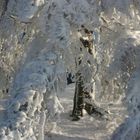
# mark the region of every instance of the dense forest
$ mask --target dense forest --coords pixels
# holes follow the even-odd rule
[[[140,2],[137,0],[0,0],[0,140],[85,140],[140,140],[140,96],[139,92],[140,76],[140,25]]]

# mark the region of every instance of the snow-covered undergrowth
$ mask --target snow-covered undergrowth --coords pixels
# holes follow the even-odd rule
[[[63,107],[59,103],[59,101],[56,94],[57,86],[62,83],[60,78],[58,77],[61,76],[64,72],[60,69],[64,67],[58,62],[57,61],[57,56],[56,54],[51,52],[52,51],[46,52],[44,51],[46,50],[42,50],[41,55],[32,61],[26,64],[22,70],[17,76],[15,80],[14,87],[12,92],[14,93],[14,97],[8,107],[8,111],[6,115],[7,119],[8,119],[5,125],[11,130],[14,130],[10,132],[7,132],[9,136],[6,136],[5,132],[3,138],[12,139],[16,138],[17,139],[22,139],[23,136],[25,140],[26,139],[35,139],[36,136],[37,138],[38,139],[43,139],[44,132],[44,128],[46,116],[46,112],[47,114],[48,112],[50,117],[53,117],[57,115],[63,111]],[[37,128],[34,130],[32,129]],[[56,73],[53,72],[56,71]],[[58,71],[55,70],[57,69]]]
[[[113,139],[135,139],[139,139],[139,99],[139,55],[140,51],[139,47],[140,43],[139,39],[140,35],[139,30],[139,18],[140,3],[135,0],[62,0],[1,0],[0,3],[0,96],[11,96],[10,99],[9,104],[6,109],[6,120],[2,123],[1,138],[14,139],[43,139],[44,135],[44,124],[48,117],[52,119],[59,119],[59,115],[63,110],[57,96],[66,86],[66,82],[65,71],[76,73],[80,68],[84,77],[86,91],[93,84],[93,99],[100,105],[104,104],[109,105],[113,104],[117,105],[123,102],[128,111],[129,117],[118,129],[114,134]],[[78,30],[81,30],[81,25],[84,25],[88,30],[92,30],[94,38],[93,57],[87,55],[85,48],[81,55],[79,35]],[[78,61],[79,56],[83,56],[83,61],[81,66],[77,68],[74,63]],[[92,67],[86,65],[88,59],[92,62]],[[130,138],[128,134],[131,131],[133,132]],[[82,37],[86,37],[83,33]]]

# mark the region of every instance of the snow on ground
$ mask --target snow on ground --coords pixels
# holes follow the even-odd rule
[[[104,106],[108,106],[109,109],[111,114],[110,115],[109,120],[102,120],[96,117],[97,118],[87,115],[86,113],[85,115],[81,120],[77,121],[71,121],[72,118],[70,116],[73,106],[74,86],[74,84],[70,84],[72,85],[67,86],[66,91],[59,94],[60,101],[64,108],[64,112],[60,114],[60,116],[53,120],[47,120],[46,124],[45,133],[45,140],[110,140],[110,137],[115,129],[122,123],[125,117],[127,117],[127,112],[125,108],[122,104],[118,104],[116,105],[110,104],[110,106],[109,106],[105,104],[101,106],[104,108]],[[6,101],[5,99],[0,101],[0,120],[2,121],[4,117],[4,109],[7,105],[7,99]]]
[[[74,88],[74,84],[70,84],[72,85],[67,86],[66,91],[60,94],[59,96],[62,106],[63,104],[64,110],[64,111],[57,120],[52,121],[48,121],[46,124],[46,128],[45,132],[46,136],[45,140],[109,140],[111,135],[116,128],[122,123],[124,119],[127,115],[125,107],[124,108],[122,104],[112,105],[108,106],[110,113],[109,120],[103,120],[90,116],[86,114],[85,115],[80,121],[71,121],[70,113],[71,113],[73,105]],[[108,105],[103,105],[103,107],[106,106]]]

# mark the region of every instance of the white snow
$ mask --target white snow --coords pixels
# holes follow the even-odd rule
[[[82,140],[90,139],[97,140],[108,140],[119,124],[124,123],[120,128],[118,132],[114,137],[117,140],[130,140],[138,138],[140,128],[139,122],[140,115],[139,110],[140,104],[139,87],[140,79],[139,81],[140,51],[139,47],[140,45],[139,37],[140,39],[139,24],[140,19],[139,12],[140,2],[133,0],[9,0],[7,8],[3,6],[7,0],[0,0],[0,16],[5,12],[2,18],[0,17],[0,69],[0,94],[5,95],[8,89],[13,98],[11,99],[12,105],[8,109],[10,124],[5,117],[5,108],[9,105],[6,100],[0,102],[0,120],[7,123],[5,127],[1,132],[4,140],[8,139],[27,140],[25,139],[36,140],[37,138],[43,139],[44,126],[46,117],[46,126],[45,131],[47,140],[65,140],[69,139]],[[111,113],[108,121],[104,120],[99,120],[96,116],[91,117],[86,114],[79,122],[73,122],[69,116],[72,109],[73,96],[74,92],[74,85],[69,85],[64,93],[59,91],[65,87],[66,80],[64,75],[65,67],[69,71],[77,71],[75,68],[75,62],[80,54],[80,43],[77,31],[81,25],[85,25],[89,30],[93,30],[94,34],[94,57],[93,62],[95,67],[90,69],[94,70],[94,97],[101,107],[109,109]],[[85,68],[83,72],[87,79],[85,79],[86,87],[88,87],[91,76],[93,73]],[[120,100],[126,96],[127,104],[127,111]],[[27,114],[19,109],[27,105],[28,101]],[[85,67],[89,56],[85,55],[83,67]],[[127,117],[127,112],[129,113],[129,119],[123,119]],[[16,129],[15,125],[22,125]],[[9,131],[9,135],[6,136],[7,131]],[[48,112],[45,115],[46,107]],[[25,138],[20,138],[21,134]],[[13,128],[10,131],[11,124]],[[39,132],[41,134],[36,136]],[[127,86],[128,90],[126,91]]]
[[[59,94],[60,99],[60,103],[62,104],[64,108],[64,112],[60,114],[60,117],[56,120],[53,121],[48,119],[45,130],[45,140],[109,140],[111,135],[116,128],[122,123],[125,117],[127,117],[127,113],[125,107],[123,107],[121,103],[117,105],[113,105],[113,104],[109,106],[106,104],[102,104],[102,107],[108,106],[108,108],[110,111],[110,113],[109,120],[103,120],[99,119],[95,116],[89,116],[88,114],[84,114],[86,115],[78,121],[72,121],[72,119],[70,116],[72,110],[73,104],[74,88],[74,84],[70,84],[72,85],[67,86],[66,91]]]

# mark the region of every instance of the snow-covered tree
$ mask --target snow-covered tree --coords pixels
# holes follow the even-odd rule
[[[85,91],[90,91],[92,86],[92,95],[95,102],[99,107],[101,103],[117,103],[126,96],[125,101],[127,101],[126,105],[131,116],[118,129],[112,139],[128,139],[139,139],[139,133],[138,131],[140,127],[139,122],[139,85],[136,85],[139,81],[138,75],[139,71],[139,34],[139,13],[140,3],[135,0],[51,0],[0,0],[0,6],[0,74],[2,74],[0,81],[0,91],[1,95],[8,96],[4,94],[6,93],[11,96],[9,100],[9,104],[6,110],[4,123],[1,124],[1,128],[0,139],[21,139],[25,140],[29,139],[34,140],[44,140],[44,130],[45,122],[48,118],[53,120],[59,118],[59,114],[63,111],[63,107],[60,103],[57,93],[65,89],[66,83],[66,72],[78,73],[79,69],[84,80],[83,87]],[[93,30],[93,39],[94,45],[92,58],[86,49],[83,49],[82,55],[84,55],[81,65],[76,65],[75,62],[79,62],[79,54],[81,54],[81,41],[79,37],[79,31],[82,24],[89,30]],[[86,37],[83,32],[81,32],[82,38]],[[90,59],[90,66],[86,62]]]

